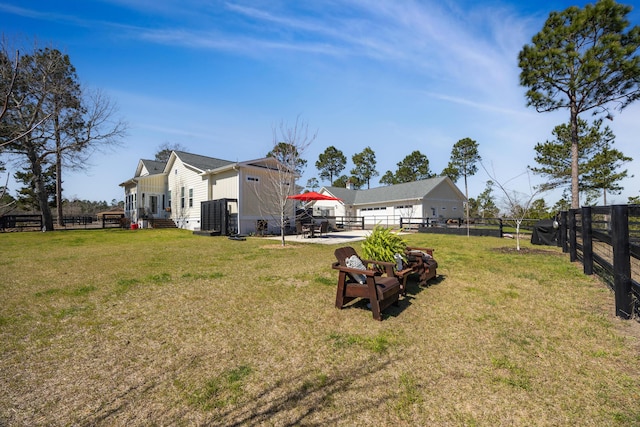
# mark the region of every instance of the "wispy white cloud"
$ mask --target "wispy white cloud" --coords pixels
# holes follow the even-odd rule
[[[523,109],[514,109],[504,108],[492,104],[476,102],[472,100],[440,93],[424,92],[424,94],[432,98],[441,100],[465,106],[471,107],[477,110],[498,113],[513,116],[526,116],[529,115],[521,110]]]
[[[272,38],[267,44],[261,37],[266,35],[256,33],[245,37],[245,46],[282,49],[286,46],[291,50],[371,59],[382,65],[424,75],[431,85],[448,85],[449,91],[462,92],[485,99],[500,97],[513,98],[522,96],[505,90],[506,86],[517,86],[517,72],[514,68],[519,47],[523,45],[528,24],[507,8],[450,10],[438,2],[412,2],[344,0],[330,3],[320,15],[302,15],[284,10],[272,11],[231,3],[226,4],[230,11],[267,26],[278,26],[280,30],[294,34],[275,43]],[[316,44],[308,44],[309,39],[322,40],[322,49],[318,49]],[[265,37],[278,37],[275,31]]]
[[[19,16],[37,19],[45,19],[50,20],[59,19],[61,20],[65,18],[63,15],[59,15],[52,13],[43,12],[13,5],[0,3],[0,11],[6,13]]]
[[[150,42],[167,45],[232,52],[239,55],[245,55],[253,57],[263,57],[268,56],[269,52],[278,51],[304,52],[312,54],[319,54],[329,56],[342,55],[341,51],[325,43],[315,43],[311,42],[299,43],[289,43],[284,41],[263,39],[240,35],[231,35],[215,31],[204,31],[200,32],[182,29],[159,29],[135,28],[135,37]]]
[[[526,26],[518,19],[503,9],[488,9],[452,10],[438,2],[411,2],[347,0],[330,2],[317,9],[302,13],[287,6],[262,8],[239,3],[216,3],[217,13],[210,13],[202,2],[191,0],[186,2],[132,2],[121,0],[109,0],[108,3],[139,10],[144,9],[149,15],[160,14],[165,18],[172,16],[199,15],[204,18],[187,22],[168,19],[160,24],[143,25],[123,22],[98,21],[79,18],[75,16],[43,12],[12,6],[0,5],[0,9],[6,12],[43,20],[56,21],[86,27],[118,28],[119,36],[124,35],[159,44],[235,52],[236,54],[260,57],[272,52],[291,52],[342,58],[368,58],[382,64],[429,74],[429,78],[455,82],[461,87],[488,88],[492,83],[513,80],[504,62],[515,63],[514,44],[519,45]]]

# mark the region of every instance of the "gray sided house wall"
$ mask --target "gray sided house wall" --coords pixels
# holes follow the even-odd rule
[[[434,213],[436,218],[448,219],[451,218],[457,219],[465,216],[464,209],[464,205],[463,201],[457,198],[453,190],[445,183],[442,184],[433,189],[423,203],[423,213],[425,218],[434,218]]]
[[[238,221],[240,234],[249,234],[258,232],[258,222],[267,221],[267,233],[280,233],[280,195],[277,189],[277,184],[274,188],[277,172],[263,168],[242,168],[239,173],[239,182],[240,190],[238,206],[241,212]],[[287,201],[285,208],[285,217],[293,219],[295,214],[293,201]],[[291,178],[290,187],[295,189],[295,179]]]

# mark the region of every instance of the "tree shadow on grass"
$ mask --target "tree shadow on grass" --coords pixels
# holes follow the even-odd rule
[[[271,386],[265,388],[255,396],[249,396],[246,402],[222,411],[205,421],[202,425],[211,426],[259,426],[267,423],[283,426],[318,426],[331,425],[359,413],[364,413],[376,408],[384,410],[383,406],[392,396],[389,391],[384,391],[382,395],[372,396],[368,385],[378,380],[376,373],[383,369],[390,361],[373,355],[353,369],[335,370],[325,375],[318,375],[318,370],[311,370],[294,377],[287,377],[283,372],[283,378]],[[343,409],[330,409],[343,393],[349,393],[350,398],[347,412]],[[322,415],[322,420],[315,420],[314,416],[323,411],[330,415]],[[344,404],[337,407],[344,408]],[[355,400],[350,396],[356,396]]]

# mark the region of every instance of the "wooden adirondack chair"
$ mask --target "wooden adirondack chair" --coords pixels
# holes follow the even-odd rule
[[[426,285],[427,281],[437,276],[437,262],[433,257],[433,253],[434,249],[430,248],[412,247],[407,247],[405,250],[405,256],[407,259],[407,263],[406,268],[411,268],[413,274],[419,275],[418,283],[422,286]],[[424,256],[425,253],[429,256]]]
[[[394,275],[393,269],[394,263],[360,259],[366,269],[349,267],[346,260],[354,255],[359,258],[355,250],[351,247],[342,247],[334,251],[337,261],[332,264],[332,268],[339,271],[336,298],[336,307],[341,309],[350,302],[358,298],[369,299],[374,320],[382,321],[382,310],[393,304],[397,305],[401,289],[399,281]],[[384,271],[385,277],[379,272]]]

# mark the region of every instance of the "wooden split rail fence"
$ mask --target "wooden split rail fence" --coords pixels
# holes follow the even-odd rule
[[[569,253],[571,261],[582,261],[584,274],[597,274],[611,287],[615,294],[615,305],[616,315],[622,318],[640,317],[640,205],[615,205],[602,207],[586,207],[560,212],[560,244],[565,252]]]

